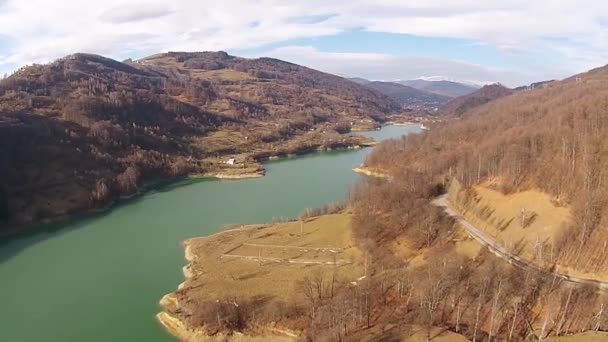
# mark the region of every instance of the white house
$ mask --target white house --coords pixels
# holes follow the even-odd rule
[[[236,161],[235,158],[231,158],[227,160],[226,163],[227,164],[233,166],[231,165],[235,165]]]

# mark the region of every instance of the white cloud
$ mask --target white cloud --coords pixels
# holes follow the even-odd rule
[[[149,19],[162,17],[170,14],[171,10],[166,5],[160,4],[152,5],[154,4],[136,4],[134,3],[108,9],[100,15],[100,19],[107,22],[120,24],[123,23],[140,21]]]
[[[517,86],[551,77],[551,71],[547,70],[530,71],[526,73],[505,69],[488,67],[459,61],[437,58],[387,55],[388,54],[358,53],[346,53],[324,52],[309,46],[288,46],[275,49],[267,53],[271,57],[288,60],[298,64],[306,65],[316,69],[344,76],[353,76],[376,80],[383,80],[414,79],[423,76],[436,78],[439,74],[443,78],[462,81],[478,84],[491,83],[499,81],[509,86]],[[565,76],[568,74],[558,75]]]
[[[8,47],[0,47],[1,65],[46,62],[70,53],[80,51],[101,53],[117,59],[171,50],[187,50],[191,51],[253,48],[290,39],[319,37],[356,29],[378,32],[400,33],[428,37],[466,38],[480,44],[490,44],[513,54],[525,54],[542,50],[567,60],[566,70],[571,73],[602,64],[608,55],[606,47],[608,43],[607,19],[601,15],[608,13],[608,2],[593,0],[517,0],[505,1],[453,0],[314,0],[301,1],[265,0],[176,0],[172,1],[152,0],[138,0],[134,3],[123,0],[90,1],[74,0],[51,1],[45,0],[0,0],[0,36],[7,36],[16,43]],[[468,66],[466,70],[489,69],[479,66]],[[560,43],[547,42],[545,38],[560,39]],[[427,75],[442,74],[438,69]],[[424,66],[432,65],[426,61],[417,64]],[[354,57],[340,53],[339,58]]]

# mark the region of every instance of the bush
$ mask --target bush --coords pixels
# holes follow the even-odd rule
[[[298,218],[301,220],[305,220],[309,218],[316,217],[323,215],[335,214],[343,211],[346,207],[346,203],[342,202],[332,202],[334,203],[329,203],[320,208],[306,208],[303,212],[299,214]]]
[[[139,175],[139,171],[134,166],[129,166],[125,171],[117,176],[116,179],[119,191],[123,194],[129,194],[134,192],[137,190],[137,186]]]
[[[432,198],[440,196],[446,193],[448,191],[443,183],[437,183],[433,185],[432,185],[429,191],[429,196]]]

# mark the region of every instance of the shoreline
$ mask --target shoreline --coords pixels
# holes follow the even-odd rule
[[[204,327],[196,329],[189,328],[186,323],[174,315],[170,313],[171,309],[179,309],[179,305],[175,291],[163,295],[158,303],[161,309],[155,316],[156,319],[165,330],[166,332],[182,341],[190,341],[223,340],[235,335],[245,340],[249,339],[254,340],[262,339],[271,334],[248,335],[242,332],[235,331],[229,334],[221,333],[210,335],[204,330]],[[251,230],[270,228],[271,224],[244,224],[236,227],[225,229],[209,235],[191,238],[182,241],[181,244],[184,250],[184,256],[186,263],[182,268],[184,281],[178,285],[176,291],[183,289],[188,281],[198,275],[191,270],[192,264],[198,256],[192,251],[192,244],[198,241],[205,240],[232,233],[236,233]],[[284,337],[290,340],[295,340],[298,336],[295,332],[271,327],[261,327],[262,331],[277,334],[272,336]]]
[[[201,174],[189,175],[188,178],[195,179],[209,179],[207,178],[218,180],[230,180],[247,179],[260,178],[265,176],[265,169],[257,172],[251,173],[234,174],[218,172],[214,173],[207,173]]]
[[[156,187],[183,179],[188,177],[171,177],[169,178],[146,182],[134,192],[128,195],[121,195],[109,200],[106,204],[96,207],[92,207],[75,211],[71,213],[37,220],[33,220],[17,224],[8,224],[3,232],[0,228],[0,243],[10,240],[14,238],[26,237],[30,235],[34,235],[45,230],[39,228],[42,227],[64,223],[71,220],[77,220],[90,218],[96,215],[102,215],[112,210],[114,207],[142,197]],[[45,232],[51,232],[62,230],[60,229],[50,229]]]
[[[104,214],[111,210],[116,206],[142,197],[155,187],[184,179],[198,179],[233,180],[252,179],[264,177],[266,173],[263,163],[267,161],[273,161],[287,158],[328,151],[351,150],[357,150],[362,148],[375,146],[378,142],[370,138],[370,140],[342,147],[314,148],[302,150],[294,154],[281,154],[264,157],[255,157],[255,153],[251,153],[256,162],[260,164],[261,170],[254,172],[249,172],[241,174],[232,174],[220,171],[197,174],[190,174],[179,177],[171,177],[163,178],[145,183],[136,191],[132,194],[116,196],[103,205],[96,207],[91,207],[69,213],[51,217],[19,223],[7,223],[3,228],[0,222],[0,243],[14,238],[18,238],[36,234],[45,231],[42,227],[57,224],[61,224],[73,219],[85,219],[97,215]]]
[[[393,178],[389,174],[382,172],[366,167],[362,164],[352,169],[353,172],[365,175],[371,177],[385,179],[390,180]]]

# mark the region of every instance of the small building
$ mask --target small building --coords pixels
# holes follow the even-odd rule
[[[229,159],[225,162],[225,163],[229,165],[231,165],[231,166],[236,164],[236,162],[235,158],[231,158]]]

